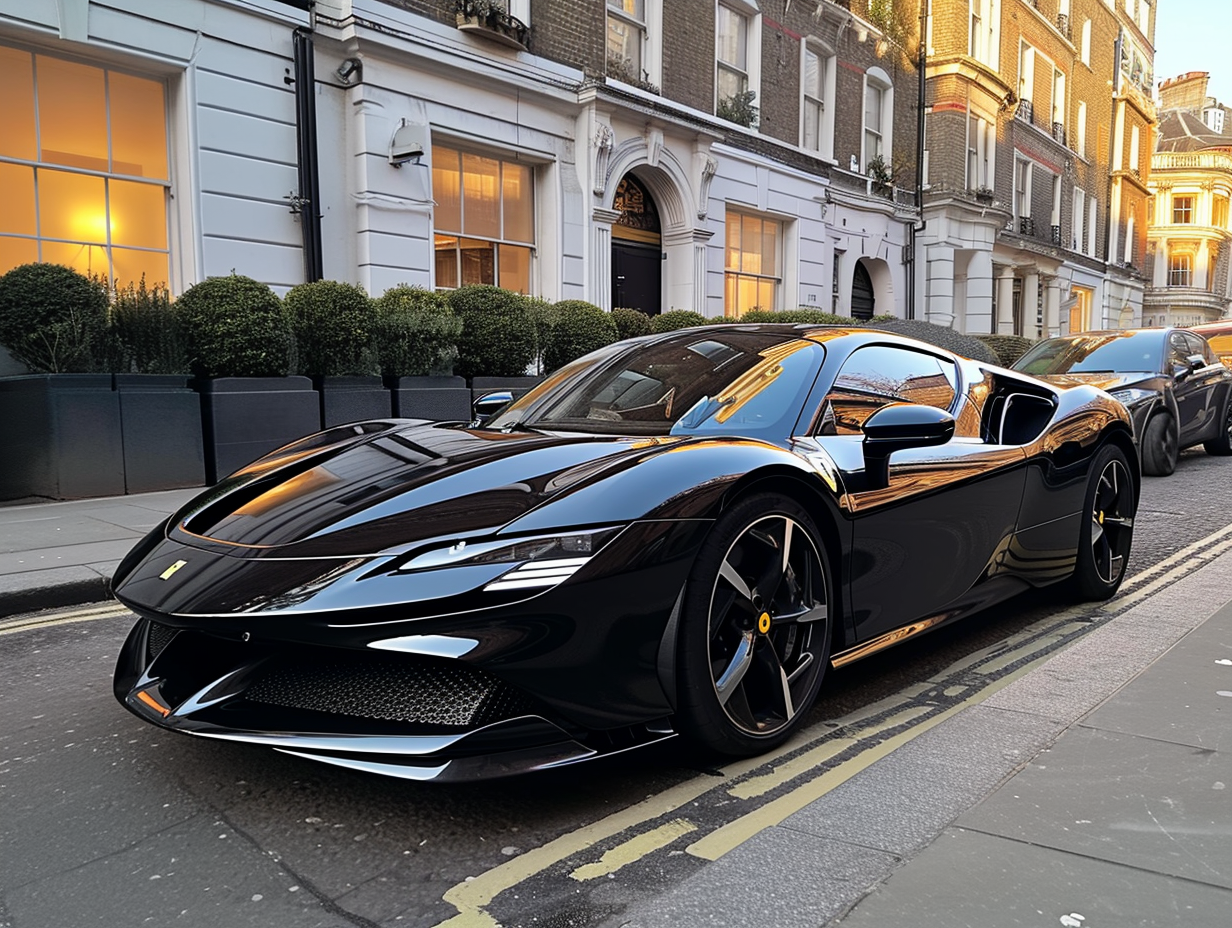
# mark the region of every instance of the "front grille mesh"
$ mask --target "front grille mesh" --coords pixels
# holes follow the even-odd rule
[[[459,662],[420,657],[393,659],[365,655],[353,657],[344,655],[311,663],[281,663],[271,668],[246,690],[246,698],[254,702],[371,719],[457,727],[482,725],[534,711],[530,698],[489,674]]]
[[[147,639],[147,660],[151,662],[167,647],[178,632],[178,629],[150,621]]]

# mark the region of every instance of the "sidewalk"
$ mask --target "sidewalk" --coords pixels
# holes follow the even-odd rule
[[[117,497],[0,506],[0,618],[26,612],[103,601],[109,598],[109,580],[120,560],[143,535],[203,489],[195,488]]]

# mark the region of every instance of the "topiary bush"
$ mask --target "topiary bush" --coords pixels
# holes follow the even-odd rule
[[[550,330],[543,358],[546,371],[552,371],[583,355],[612,343],[618,339],[617,325],[611,316],[595,305],[582,300],[567,300],[554,303],[556,319]]]
[[[893,319],[875,323],[872,327],[883,329],[941,347],[958,354],[977,360],[999,363],[995,354],[991,349],[977,338],[961,334],[953,329],[920,320]]]
[[[654,333],[661,333],[696,326],[707,325],[707,319],[699,313],[688,310],[673,309],[651,318],[651,328]]]
[[[486,376],[505,377],[523,376],[535,358],[536,346],[535,324],[528,309],[526,298],[515,292],[489,285],[467,285],[448,293],[449,304],[462,322],[462,330],[458,340],[457,372],[466,377]]]
[[[1034,344],[1035,340],[1024,336],[1009,334],[978,334],[972,336],[991,348],[996,355],[1001,366],[1009,367]]]
[[[118,373],[185,374],[189,372],[188,350],[178,315],[173,309],[170,292],[163,283],[147,286],[144,275],[139,282],[115,291],[111,306],[111,324],[113,355],[112,369]]]
[[[651,333],[651,318],[645,313],[637,309],[618,307],[611,310],[611,316],[617,330],[618,339],[624,339],[646,335]]]
[[[293,286],[283,299],[283,308],[295,340],[297,357],[296,370],[300,374],[323,376],[371,376],[378,372],[376,344],[376,313],[371,301],[364,289],[348,283],[329,280],[321,280]]]
[[[109,353],[107,324],[108,304],[107,290],[104,282],[89,279],[71,268],[56,264],[34,263],[14,268],[0,277],[0,340],[15,358],[35,373],[94,372],[105,370]]]
[[[379,370],[384,377],[417,376],[451,374],[458,355],[457,342],[462,329],[462,322],[454,313],[445,297],[433,291],[407,285],[400,285],[388,290],[375,301]]]
[[[265,284],[245,276],[233,274],[229,276],[211,278],[189,287],[173,305],[186,337],[192,373],[199,377],[241,377],[286,376],[290,368],[294,344],[292,332],[278,296]]]
[[[550,337],[552,328],[556,321],[557,315],[555,305],[546,299],[535,297],[524,297],[526,305],[535,329],[536,341],[536,349],[534,361],[535,370],[537,374],[542,374],[544,370],[544,356]]]
[[[851,317],[837,315],[820,310],[801,307],[795,309],[779,311],[751,310],[747,312],[741,317],[740,322],[770,322],[842,325],[860,325],[864,324]]]

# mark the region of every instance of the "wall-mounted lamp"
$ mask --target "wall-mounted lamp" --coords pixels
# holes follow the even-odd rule
[[[361,81],[363,64],[361,60],[353,57],[344,60],[335,71],[339,79],[345,84],[349,84]]]
[[[424,153],[424,149],[422,140],[424,127],[419,125],[408,125],[404,119],[402,124],[396,129],[390,144],[389,155],[389,163],[398,169],[405,163],[413,160],[417,164]]]

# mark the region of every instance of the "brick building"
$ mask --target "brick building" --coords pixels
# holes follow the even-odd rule
[[[877,0],[492,0],[68,0],[40,3],[0,0],[0,67],[6,79],[6,141],[0,142],[0,196],[22,207],[0,215],[0,271],[28,260],[54,260],[127,279],[167,280],[177,293],[196,280],[236,271],[283,289],[314,276],[357,282],[376,295],[399,282],[442,288],[473,282],[495,283],[551,299],[582,298],[606,307],[687,308],[709,315],[802,305],[858,315],[909,313],[917,118],[916,7]]]
[[[925,298],[929,320],[970,332],[1010,332],[1035,336],[1103,327],[1135,325],[1141,318],[1146,227],[1146,183],[1154,110],[1150,98],[1154,9],[1149,0],[931,0],[926,121],[927,172],[922,243],[926,269]]]
[[[1159,134],[1151,165],[1149,185],[1155,203],[1150,221],[1146,268],[1148,279],[1144,310],[1145,324],[1189,325],[1221,319],[1232,305],[1232,222],[1228,213],[1232,195],[1232,123],[1226,107],[1207,94],[1208,72],[1191,72],[1162,82],[1159,91]]]

